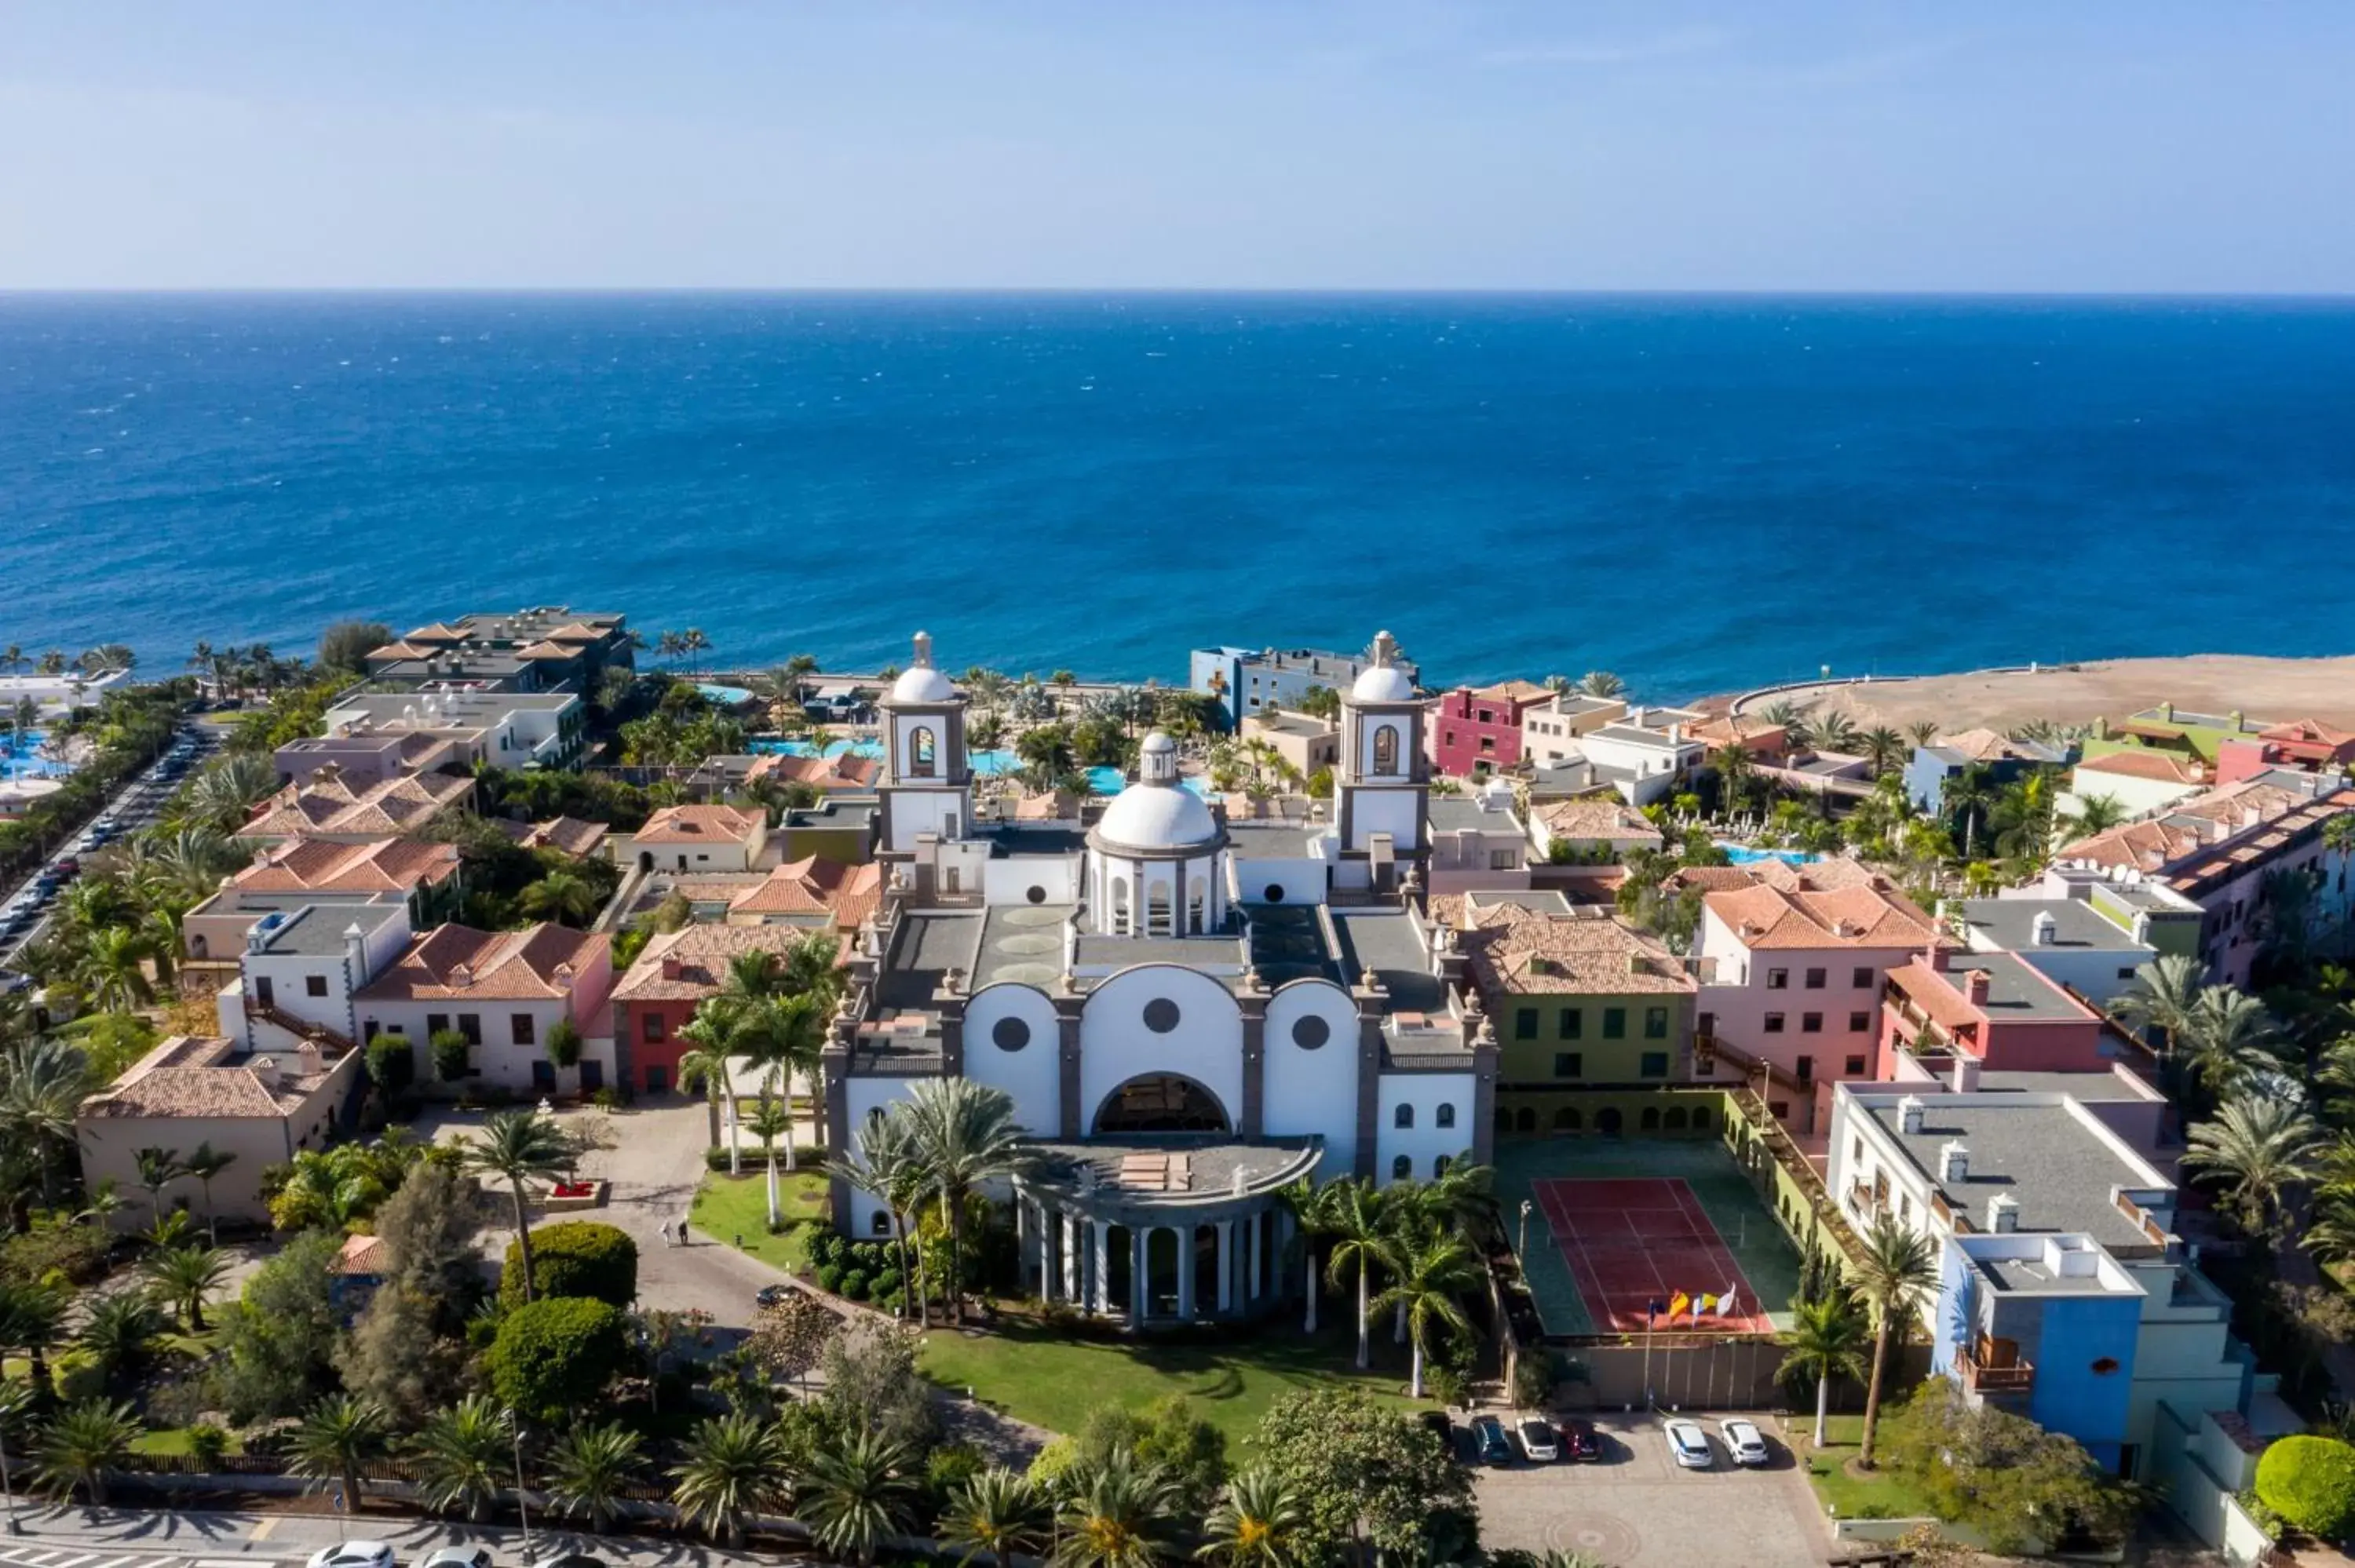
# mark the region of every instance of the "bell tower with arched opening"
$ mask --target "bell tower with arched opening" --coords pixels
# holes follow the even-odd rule
[[[914,635],[911,662],[880,703],[886,749],[884,778],[879,788],[882,804],[881,858],[905,860],[915,854],[920,835],[933,834],[945,842],[962,839],[971,821],[971,781],[965,739],[965,701],[947,676],[933,665],[930,635],[921,630]]]
[[[1363,867],[1367,885],[1386,890],[1396,885],[1399,861],[1420,863],[1427,857],[1426,810],[1431,772],[1423,744],[1426,707],[1399,661],[1395,640],[1387,630],[1378,633],[1371,649],[1372,662],[1355,681],[1341,701],[1340,764],[1336,780],[1337,827],[1343,863]]]

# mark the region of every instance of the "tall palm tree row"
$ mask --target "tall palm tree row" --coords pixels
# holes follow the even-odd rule
[[[886,1116],[906,1118],[906,1134],[922,1174],[922,1185],[938,1203],[948,1245],[946,1294],[951,1322],[962,1324],[964,1234],[968,1202],[985,1185],[1020,1175],[1029,1169],[1033,1160],[1024,1143],[1013,1100],[1006,1092],[960,1076],[919,1080],[906,1099],[895,1104]]]

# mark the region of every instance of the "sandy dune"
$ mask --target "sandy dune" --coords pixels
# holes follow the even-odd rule
[[[2188,657],[2093,662],[2019,673],[1986,673],[1810,685],[1753,700],[1753,710],[1781,696],[1800,705],[1844,708],[1860,723],[1903,726],[1933,718],[1951,732],[1981,726],[2004,730],[2035,718],[2083,724],[2102,715],[2115,719],[2168,700],[2182,709],[2221,715],[2238,711],[2255,720],[2309,718],[2339,727],[2355,728],[2355,655],[2311,660],[2204,653]]]

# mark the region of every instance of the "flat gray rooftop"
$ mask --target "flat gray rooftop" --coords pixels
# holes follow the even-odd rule
[[[1303,978],[1321,978],[1339,983],[1345,981],[1315,907],[1296,905],[1254,905],[1246,906],[1246,931],[1252,965],[1259,970],[1264,984],[1272,988]]]
[[[1503,890],[1475,890],[1465,895],[1467,901],[1476,907],[1511,906],[1540,913],[1565,915],[1573,913],[1576,907],[1566,895],[1559,889],[1507,889]]]
[[[1311,1164],[1322,1140],[1313,1136],[1242,1140],[1228,1133],[1182,1133],[1160,1135],[1132,1135],[1080,1141],[1036,1140],[1023,1146],[1039,1162],[1031,1180],[1044,1185],[1081,1190],[1091,1178],[1102,1195],[1129,1200],[1217,1198],[1232,1194],[1236,1174],[1241,1173],[1247,1191],[1258,1191],[1273,1181],[1292,1179]]]
[[[1086,834],[1083,829],[1052,823],[996,823],[976,829],[976,836],[989,840],[992,857],[999,859],[1029,855],[1064,857],[1082,852],[1086,847]]]
[[[976,971],[985,923],[985,911],[975,909],[906,910],[895,930],[891,948],[879,979],[879,1001],[884,1008],[928,1010],[947,969],[957,967],[971,975]]]
[[[2141,1189],[2158,1184],[2114,1150],[2064,1105],[1934,1095],[1922,1097],[1925,1113],[1920,1133],[1904,1134],[1897,1100],[1871,1104],[1865,1107],[1952,1207],[1965,1213],[1975,1227],[1986,1230],[1987,1201],[2000,1193],[2016,1200],[2018,1228],[2023,1232],[2081,1232],[2109,1246],[2148,1246],[2146,1234],[2113,1202],[2113,1188]],[[1950,1184],[1939,1180],[1942,1146],[1960,1140],[1967,1150],[1968,1171],[1965,1181]]]
[[[2038,947],[2033,927],[2040,913],[2054,916],[2052,948],[2075,950],[2138,950],[2141,947],[2128,932],[2093,909],[2086,902],[2070,898],[2020,899],[1987,897],[1964,900],[1960,908],[1970,932],[2004,949],[2026,953]]]
[[[1362,973],[1370,969],[1389,992],[1391,1011],[1433,1012],[1445,1008],[1447,988],[1429,969],[1430,958],[1417,931],[1415,916],[1404,910],[1335,909],[1329,912],[1343,948],[1337,956],[1347,984],[1355,985]]]
[[[1232,977],[1220,972],[1212,977],[1231,984],[1238,983],[1246,960],[1242,940],[1236,936],[1172,937],[1115,937],[1083,935],[1079,938],[1077,961],[1082,966],[1126,969],[1146,964],[1168,964],[1198,969],[1233,970]]]
[[[1959,986],[1964,972],[1977,969],[1989,975],[1989,993],[1984,1006],[1993,1022],[2049,1022],[2082,1021],[2088,1016],[2086,1011],[2016,955],[2009,952],[1977,952],[1955,956],[1950,960],[1952,976]]]
[[[404,912],[404,905],[397,896],[384,903],[335,905],[313,902],[285,917],[265,938],[265,951],[275,955],[332,957],[345,953],[346,929],[357,925],[363,934],[371,934]]]
[[[1516,834],[1520,831],[1517,819],[1508,809],[1484,810],[1474,800],[1459,795],[1433,795],[1428,801],[1426,815],[1431,825],[1436,831],[1451,832],[1475,831]]]
[[[2048,1268],[2041,1257],[2035,1258],[1974,1258],[1978,1272],[1998,1291],[2029,1291],[2043,1294],[2103,1295],[2116,1294],[2097,1273],[2083,1275],[2057,1275]]]
[[[1324,824],[1288,821],[1252,820],[1229,822],[1228,830],[1234,856],[1243,860],[1299,860],[1310,858],[1309,847],[1329,831]]]
[[[1051,903],[990,906],[984,913],[983,928],[972,983],[974,989],[1003,982],[1027,983],[1050,991],[1059,983],[1063,971],[1065,929],[1075,906]]]
[[[1982,1091],[2031,1093],[2067,1094],[2087,1105],[2158,1100],[2163,1097],[2156,1088],[2131,1075],[2110,1072],[2079,1072],[1983,1070],[1978,1083]]]

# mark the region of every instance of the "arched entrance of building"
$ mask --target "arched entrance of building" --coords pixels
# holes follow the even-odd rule
[[[1598,1131],[1607,1137],[1617,1137],[1623,1132],[1624,1119],[1621,1110],[1614,1107],[1604,1107],[1596,1113],[1595,1125]]]
[[[1113,1090],[1097,1111],[1092,1130],[1095,1137],[1164,1133],[1229,1132],[1232,1124],[1216,1096],[1194,1079],[1173,1074],[1150,1074],[1132,1078]]]

